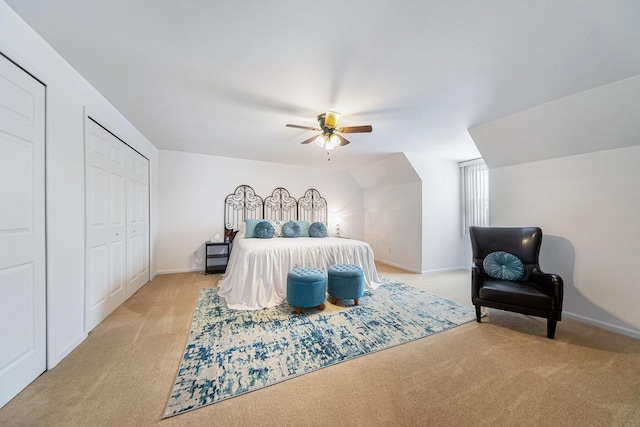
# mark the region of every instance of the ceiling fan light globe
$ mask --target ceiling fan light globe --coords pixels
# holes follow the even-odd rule
[[[325,147],[327,150],[331,150],[338,146],[340,144],[340,140],[337,136],[332,134],[326,140]]]
[[[325,118],[325,127],[330,128],[335,128],[338,120],[340,117],[340,113],[333,111],[328,110],[326,113]]]
[[[325,143],[327,140],[324,134],[320,134],[322,135],[317,135],[319,136],[315,139],[315,143],[318,147],[322,147],[326,144]]]

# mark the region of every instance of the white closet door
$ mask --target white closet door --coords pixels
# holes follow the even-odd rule
[[[127,190],[127,296],[131,296],[142,286],[149,281],[149,184],[148,173],[149,169],[148,160],[130,148],[128,153]]]
[[[126,247],[126,176],[127,146],[92,120],[88,119],[87,124],[85,145],[86,165],[86,294],[85,309],[86,332],[90,331],[116,308],[126,300],[125,277]]]
[[[46,369],[46,281],[45,246],[45,87],[39,82],[0,54],[0,408]]]

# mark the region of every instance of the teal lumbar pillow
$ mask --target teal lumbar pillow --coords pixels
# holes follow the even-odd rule
[[[273,226],[270,222],[266,221],[260,221],[255,227],[255,237],[260,238],[272,238],[274,234],[275,230]]]
[[[519,280],[523,278],[524,274],[524,267],[522,261],[514,255],[510,253],[502,251],[497,251],[489,254],[484,258],[483,267],[486,273],[492,278],[506,280]]]
[[[300,226],[294,221],[287,221],[282,227],[282,232],[281,234],[283,237],[292,238],[298,237],[300,234]]]
[[[245,221],[246,228],[245,233],[245,238],[253,238],[257,237],[255,234],[255,228],[257,224],[265,220],[260,219],[252,219],[247,218]]]
[[[313,222],[309,227],[309,235],[310,237],[319,238],[327,237],[327,230],[325,224],[318,222]]]
[[[300,228],[299,235],[297,236],[302,237],[310,237],[309,235],[309,231],[310,223],[307,221],[302,220],[300,221],[295,221],[298,225]]]

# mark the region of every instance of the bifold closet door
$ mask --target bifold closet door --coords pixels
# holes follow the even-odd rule
[[[4,405],[46,369],[46,280],[45,215],[45,86],[0,54],[0,408]]]
[[[127,297],[131,296],[150,279],[149,260],[149,193],[148,176],[149,167],[148,160],[132,149],[128,152],[127,193]]]
[[[149,211],[148,160],[94,121],[88,117],[85,143],[86,163],[86,312],[86,332],[90,331],[143,285],[149,281]]]
[[[86,332],[90,331],[116,308],[126,300],[125,278],[126,258],[126,166],[127,159],[126,145],[92,120],[87,118],[85,147],[86,163],[86,223],[85,314]]]

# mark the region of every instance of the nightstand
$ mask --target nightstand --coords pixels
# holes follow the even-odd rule
[[[205,274],[216,273],[224,273],[226,269],[231,249],[231,244],[222,242],[205,242]]]

